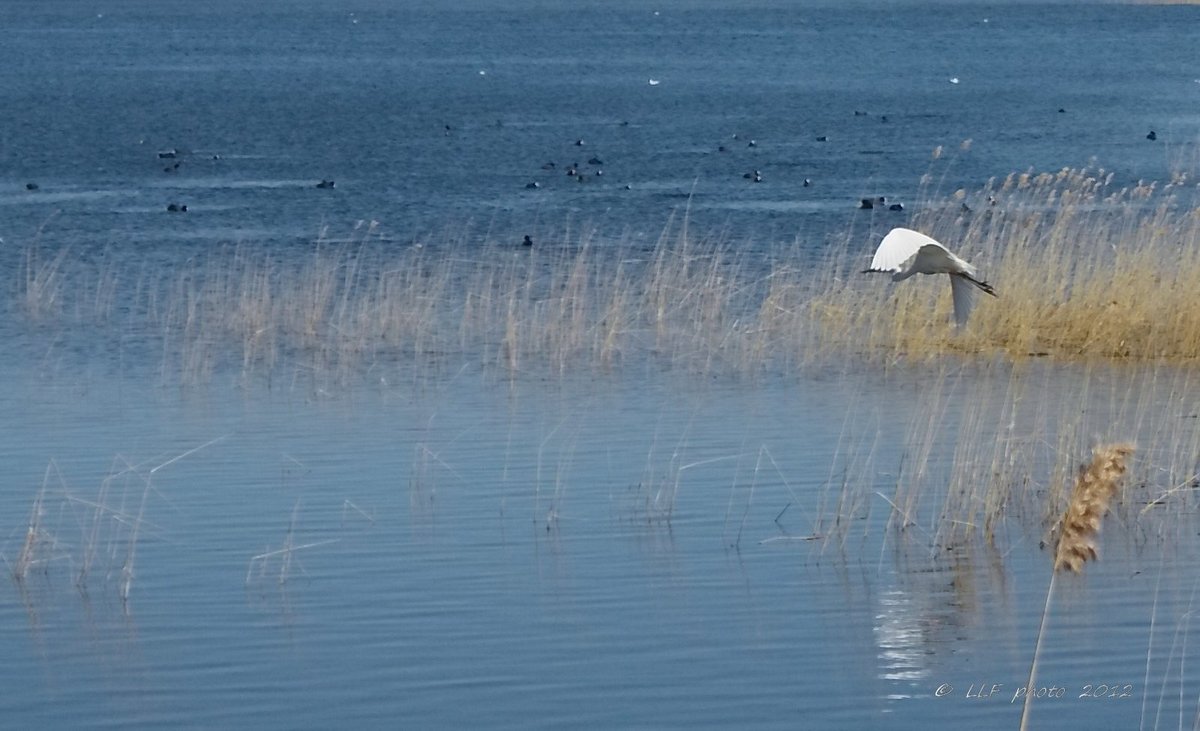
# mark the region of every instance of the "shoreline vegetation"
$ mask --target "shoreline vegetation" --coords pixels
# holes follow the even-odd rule
[[[143,339],[161,354],[164,380],[200,384],[230,365],[250,376],[293,360],[344,375],[394,361],[457,358],[510,370],[612,368],[644,358],[707,374],[787,373],[805,365],[850,359],[888,363],[942,357],[1079,362],[1193,362],[1200,359],[1200,312],[1193,306],[1195,282],[1200,281],[1200,210],[1187,207],[1193,189],[1183,176],[1169,183],[1115,187],[1111,172],[1066,169],[1055,173],[1009,175],[977,191],[925,196],[912,218],[850,231],[822,251],[801,239],[752,251],[689,230],[686,216],[668,223],[655,244],[601,241],[585,230],[533,248],[514,242],[388,243],[369,225],[350,243],[318,239],[308,253],[286,253],[230,244],[177,263],[141,263],[134,272],[105,255],[84,260],[37,237],[25,246],[11,298],[14,306],[41,329],[111,331],[127,342]],[[929,234],[976,264],[1000,295],[977,306],[965,330],[952,328],[949,290],[940,276],[915,278],[898,287],[886,277],[859,274],[889,226],[904,225]]]
[[[862,383],[869,388],[920,388],[922,397],[903,434],[900,465],[879,463],[880,427],[867,402],[848,404],[837,452],[799,531],[843,548],[879,509],[889,510],[888,528],[922,534],[931,545],[952,546],[971,535],[995,540],[1001,518],[1018,513],[1043,530],[1062,509],[1075,458],[1097,437],[1134,440],[1144,446],[1131,493],[1146,507],[1191,500],[1200,434],[1192,407],[1200,355],[1200,312],[1193,305],[1194,282],[1200,281],[1200,209],[1189,208],[1193,188],[1183,176],[1161,187],[1151,182],[1121,188],[1104,171],[1066,170],[1051,174],[1016,173],[973,192],[925,193],[917,214],[902,224],[927,232],[977,264],[1000,298],[982,301],[963,331],[952,325],[951,296],[941,276],[917,277],[898,286],[885,277],[860,274],[878,242],[876,233],[851,232],[821,253],[800,242],[754,252],[690,232],[685,218],[668,226],[653,244],[597,241],[585,232],[548,246],[494,241],[480,245],[386,242],[369,226],[349,243],[319,240],[304,252],[279,253],[230,244],[176,264],[148,261],[131,271],[114,257],[81,258],[36,240],[26,245],[12,300],[55,350],[77,340],[114,338],[123,363],[150,362],[165,383],[202,384],[230,371],[247,379],[291,372],[293,377],[390,379],[389,365],[414,366],[419,377],[474,364],[506,374],[590,374],[648,364],[678,373],[755,378],[812,369],[816,373],[884,369]],[[645,513],[648,520],[671,519],[675,493],[647,479]],[[939,183],[927,174],[921,185],[935,191]],[[880,474],[895,485],[878,491]]]
[[[735,550],[748,543],[806,546],[816,560],[846,560],[872,551],[922,554],[932,563],[974,552],[993,557],[1059,545],[1080,457],[1098,443],[1128,440],[1139,445],[1123,490],[1112,498],[1112,541],[1132,550],[1167,550],[1191,525],[1199,481],[1200,425],[1194,405],[1199,382],[1200,330],[1188,295],[1200,269],[1200,214],[1180,202],[1191,200],[1186,180],[1116,189],[1109,173],[1065,170],[1056,174],[1014,174],[976,191],[928,196],[907,225],[939,238],[973,261],[1001,296],[981,302],[964,332],[952,325],[950,294],[940,276],[897,284],[860,273],[883,232],[850,233],[818,256],[800,240],[760,253],[689,232],[686,219],[671,224],[651,246],[594,241],[585,232],[554,245],[491,242],[476,248],[420,242],[400,248],[367,230],[351,243],[319,241],[303,253],[225,246],[175,265],[149,261],[129,272],[109,256],[86,261],[37,240],[25,246],[20,274],[8,294],[55,349],[86,328],[93,338],[119,337],[120,347],[159,358],[164,382],[203,383],[231,371],[247,378],[302,367],[335,378],[372,374],[389,362],[456,370],[467,360],[503,373],[594,372],[646,363],[689,373],[746,377],[813,370],[824,378],[845,369],[855,379],[830,427],[838,436],[826,468],[807,473],[781,467],[766,445],[716,455],[684,434],[654,436],[643,469],[620,474],[622,519],[663,527],[690,510],[691,484],[715,465],[735,465],[720,540]],[[122,600],[129,595],[137,532],[101,531],[114,509],[109,487],[139,472],[121,463],[93,500],[68,490],[53,464],[36,497],[20,545],[0,546],[0,555],[17,581],[49,564],[68,563],[81,584],[89,574],[116,577]],[[544,459],[555,465],[553,483],[541,481],[542,452],[552,433],[536,435],[538,473],[529,503],[537,534],[555,535],[569,506],[572,443]],[[278,563],[281,584],[293,551],[318,545],[289,530],[282,548],[250,555],[247,581]],[[437,477],[421,444],[410,487],[417,499]],[[42,521],[54,507],[84,528],[77,543]],[[93,567],[94,546],[129,545],[117,563]],[[119,493],[152,495],[148,476]],[[902,412],[892,410],[891,393],[903,389]]]

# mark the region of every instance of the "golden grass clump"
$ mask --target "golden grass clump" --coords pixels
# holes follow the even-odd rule
[[[1096,539],[1104,518],[1126,472],[1126,460],[1136,450],[1132,444],[1123,443],[1096,447],[1091,462],[1081,467],[1067,508],[1061,520],[1061,532],[1055,556],[1054,570],[1080,573],[1085,562],[1098,558]]]
[[[1162,185],[1149,181],[1120,187],[1106,171],[1064,170],[1056,174],[1023,174],[992,182],[977,192],[960,191],[944,200],[933,196],[903,225],[929,234],[975,265],[996,290],[1000,299],[982,301],[963,332],[947,327],[951,301],[944,277],[919,277],[894,285],[876,278],[848,276],[811,300],[824,347],[864,347],[884,357],[958,353],[1002,354],[1010,357],[1047,356],[1061,360],[1195,360],[1200,357],[1200,311],[1194,307],[1194,283],[1200,275],[1200,209],[1193,207],[1194,191],[1185,178]],[[878,237],[857,244],[857,258],[845,273],[863,268]]]

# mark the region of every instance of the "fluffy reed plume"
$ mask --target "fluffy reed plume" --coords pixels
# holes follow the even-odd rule
[[[1055,556],[1054,571],[1065,570],[1076,573],[1080,572],[1086,560],[1097,558],[1096,537],[1100,530],[1102,521],[1108,511],[1109,502],[1115,494],[1126,471],[1126,460],[1136,450],[1132,444],[1115,444],[1096,448],[1090,463],[1081,467],[1068,507],[1061,520],[1061,533]]]
[[[1049,611],[1058,575],[1063,569],[1078,574],[1088,559],[1097,559],[1096,539],[1112,498],[1116,494],[1126,470],[1126,460],[1136,450],[1132,444],[1121,443],[1095,447],[1091,462],[1080,469],[1068,506],[1061,520],[1061,532],[1054,559],[1054,566],[1044,606],[1028,681],[1024,694],[1024,702],[1020,730],[1025,731],[1028,726],[1042,644],[1047,628]]]

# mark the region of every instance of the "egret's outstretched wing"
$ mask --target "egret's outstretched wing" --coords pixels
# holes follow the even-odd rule
[[[904,228],[895,228],[884,237],[875,254],[870,267],[866,272],[890,272],[892,281],[900,281],[918,274],[948,274],[951,282],[955,321],[960,328],[966,324],[974,304],[978,289],[996,297],[996,292],[988,283],[980,279],[974,266],[952,253],[937,241],[922,233]]]
[[[977,285],[962,275],[950,274],[955,322],[957,327],[963,327],[966,323],[975,302],[977,291]]]
[[[905,263],[920,251],[922,247],[931,245],[945,252],[944,247],[932,238],[916,231],[904,228],[894,228],[882,240],[872,260],[869,271],[900,271]]]

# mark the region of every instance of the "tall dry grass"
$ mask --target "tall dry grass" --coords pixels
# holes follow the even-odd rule
[[[982,542],[1002,553],[1027,543],[1052,545],[1077,475],[1075,457],[1091,443],[1121,436],[1138,442],[1142,457],[1130,471],[1127,491],[1112,503],[1126,529],[1118,534],[1132,549],[1189,541],[1186,524],[1175,517],[1195,509],[1200,491],[1200,425],[1195,406],[1200,387],[1200,372],[1186,365],[1100,362],[1066,367],[1041,359],[979,362],[943,359],[934,363],[904,364],[846,375],[854,387],[829,428],[840,435],[821,474],[810,476],[802,506],[813,518],[799,530],[824,537],[822,551],[837,553],[870,542],[936,556]]]
[[[1119,188],[1105,171],[1063,170],[1054,174],[1018,174],[993,182],[973,194],[962,191],[922,207],[908,224],[933,236],[976,265],[1001,296],[977,307],[965,334],[946,327],[951,299],[943,277],[920,277],[897,284],[849,279],[825,289],[811,301],[822,347],[860,348],[895,356],[919,356],[930,353],[1000,353],[1010,357],[1047,356],[1072,360],[1193,360],[1200,356],[1200,312],[1193,306],[1192,287],[1200,273],[1200,210],[1191,206],[1193,191],[1182,176],[1163,186],[1147,182]]]
[[[130,262],[128,255],[83,258],[39,240],[27,246],[10,287],[12,307],[45,328],[108,328],[123,344],[142,342],[159,354],[164,379],[203,383],[221,368],[269,374],[281,366],[352,375],[389,363],[477,362],[510,370],[609,369],[645,359],[692,371],[751,375],[852,358],[891,361],[952,355],[1017,358],[1048,356],[1064,360],[1191,361],[1200,358],[1200,310],[1192,306],[1192,286],[1200,277],[1200,213],[1181,202],[1186,181],[1117,187],[1104,171],[1063,170],[1057,174],[1016,174],[971,193],[929,194],[907,225],[928,232],[977,265],[1001,295],[980,304],[964,333],[950,327],[950,294],[943,277],[918,277],[900,283],[858,274],[890,224],[852,232],[834,241],[740,242],[696,233],[683,222],[667,224],[658,241],[608,240],[589,230],[564,232],[560,240],[530,248],[489,240],[420,241],[398,246],[367,226],[348,242],[317,241],[305,250],[275,251],[247,245],[228,245],[182,261]]]

